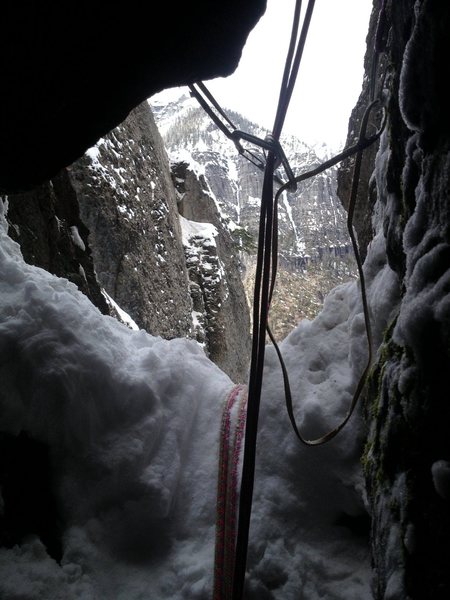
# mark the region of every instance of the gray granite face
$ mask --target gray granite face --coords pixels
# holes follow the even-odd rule
[[[138,325],[153,334],[168,338],[189,335],[191,327],[191,307],[183,247],[182,248],[174,188],[171,181],[168,162],[148,105],[144,103],[129,115],[127,120],[105,137],[80,160],[69,168],[70,178],[76,190],[82,219],[89,231],[88,241],[93,253],[95,268],[99,282],[106,291],[135,321]]]
[[[236,381],[246,382],[250,356],[250,324],[249,307],[241,277],[242,265],[240,259],[239,245],[233,237],[230,231],[228,218],[222,214],[215,198],[204,177],[197,177],[184,162],[172,165],[172,173],[178,194],[180,215],[195,223],[209,223],[214,226],[216,234],[212,237],[193,234],[185,248],[188,269],[191,286],[196,298],[201,298],[203,319],[203,327],[206,349],[211,359],[215,362]]]
[[[121,318],[111,300],[127,313],[138,327],[165,338],[189,337],[197,340],[211,359],[236,381],[246,381],[249,358],[250,336],[249,310],[241,278],[237,247],[203,181],[185,169],[174,178],[179,188],[182,176],[186,190],[183,202],[173,183],[168,158],[148,104],[144,102],[123,123],[102,139],[81,158],[48,183],[26,193],[9,196],[10,233],[20,243],[26,260],[72,281],[105,313]],[[180,214],[191,220],[215,225],[216,237],[184,241],[180,225]]]

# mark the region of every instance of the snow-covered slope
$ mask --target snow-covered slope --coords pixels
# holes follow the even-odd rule
[[[195,342],[182,339],[166,341],[142,331],[133,331],[97,310],[71,283],[23,262],[18,246],[5,234],[6,222],[2,216],[0,250],[0,406],[3,443],[20,432],[50,448],[53,489],[60,515],[59,541],[63,552],[58,565],[32,529],[12,547],[0,549],[0,597],[10,600],[111,599],[205,600],[211,597],[213,567],[218,444],[223,401],[234,383],[207,358]],[[273,352],[268,349],[261,416],[254,508],[250,534],[248,599],[303,600],[360,600],[370,598],[370,565],[367,535],[358,525],[365,512],[360,465],[360,420],[356,414],[347,428],[332,444],[316,450],[299,446],[291,430],[283,405],[281,373]],[[330,294],[320,315],[312,322],[304,321],[281,345],[292,380],[297,417],[308,437],[333,426],[345,413],[364,359],[364,337],[357,283],[341,285]],[[395,302],[395,278],[385,262],[383,237],[375,239],[367,266],[378,340]],[[15,512],[14,489],[2,488],[2,520]],[[27,497],[33,504],[34,492]]]

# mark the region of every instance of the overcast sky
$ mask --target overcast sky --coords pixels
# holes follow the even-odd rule
[[[293,133],[307,143],[314,144],[325,142],[333,148],[339,148],[345,141],[349,115],[358,97],[362,84],[365,41],[372,4],[372,0],[316,0],[315,7],[300,70],[284,128],[284,133]],[[268,0],[266,12],[249,36],[237,70],[229,77],[207,82],[208,86],[222,106],[233,109],[268,129],[273,125],[283,68],[290,37],[295,0]]]

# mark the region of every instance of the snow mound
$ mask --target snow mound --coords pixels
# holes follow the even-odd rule
[[[0,431],[16,435],[21,431],[49,446],[63,525],[61,565],[51,558],[40,540],[32,535],[13,548],[0,548],[0,597],[10,600],[109,599],[203,600],[211,597],[214,549],[216,487],[220,423],[224,401],[234,383],[209,360],[195,342],[182,339],[167,341],[130,328],[102,314],[69,282],[23,262],[19,247],[9,238],[3,213],[0,226]],[[360,418],[356,415],[341,435],[327,446],[313,449],[299,446],[285,413],[281,374],[273,349],[268,348],[264,379],[255,492],[248,565],[248,599],[303,600],[361,600],[370,597],[370,569],[367,539],[356,526],[365,515],[363,488],[359,463],[361,448]],[[345,414],[364,359],[361,309],[355,282],[339,287],[329,295],[322,313],[312,322],[304,321],[281,345],[290,374],[298,421],[308,437],[322,433]],[[380,322],[387,319],[391,308],[384,295],[373,302],[378,308]],[[377,259],[380,266],[372,280],[381,288],[380,273],[388,274],[388,266]],[[372,254],[380,254],[380,244],[374,243]]]

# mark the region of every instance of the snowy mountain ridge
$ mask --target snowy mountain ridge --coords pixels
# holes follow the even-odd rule
[[[178,100],[165,103],[156,99],[150,99],[150,104],[172,165],[183,161],[200,177],[204,177],[222,211],[232,222],[246,229],[256,240],[262,182],[262,172],[254,165],[239,154],[233,142],[219,130],[194,98],[184,95]],[[336,168],[332,168],[313,179],[300,183],[296,193],[283,193],[279,207],[279,228],[281,257],[293,268],[303,269],[307,264],[321,262],[326,252],[339,260],[349,254],[350,247],[345,224],[346,214],[336,194]],[[315,150],[295,137],[285,135],[281,140],[283,148],[295,175],[317,166],[326,154],[326,147],[321,147],[321,158]],[[228,111],[228,116],[237,128],[261,139],[265,138],[268,132],[238,113]],[[243,142],[244,146],[264,161],[263,150]],[[286,180],[286,174],[280,168],[279,173],[282,180]]]
[[[302,318],[314,318],[328,292],[336,285],[355,277],[356,267],[346,225],[347,214],[337,195],[337,167],[333,167],[313,178],[300,183],[295,193],[282,193],[278,204],[279,262],[277,291],[271,306],[272,329],[278,339],[283,339]],[[184,186],[178,172],[191,171],[200,182],[203,189],[211,198],[236,244],[243,267],[242,274],[248,297],[252,297],[258,235],[263,172],[239,153],[234,143],[215,124],[195,99],[186,93],[176,100],[169,100],[166,94],[149,100],[150,106],[170,160],[174,182],[179,192],[179,203],[183,202]],[[280,140],[295,176],[316,167],[330,154],[325,146],[315,149],[293,136],[285,135]],[[227,115],[236,128],[264,140],[268,132],[238,113],[227,110]],[[263,165],[265,160],[263,149],[241,142]],[[283,182],[287,178],[282,166],[276,173]]]

